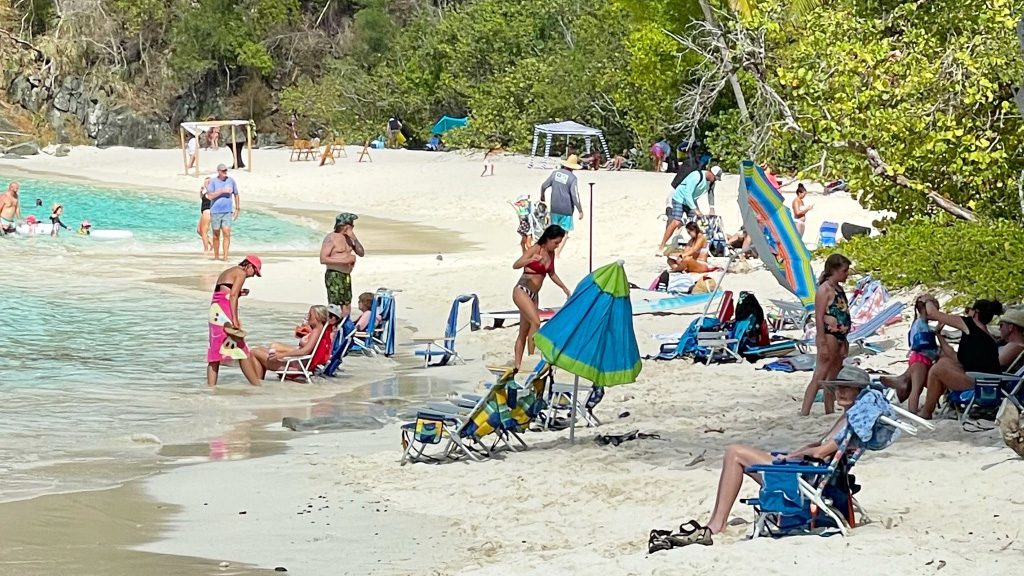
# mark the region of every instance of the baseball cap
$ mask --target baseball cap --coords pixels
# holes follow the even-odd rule
[[[261,270],[262,264],[261,260],[258,256],[250,254],[246,256],[242,263],[246,262],[253,266],[255,270],[255,274],[257,277],[261,277]]]
[[[341,306],[334,304],[329,304],[327,308],[329,315],[332,315],[336,317],[340,320],[344,319],[342,312]]]
[[[710,170],[715,177],[716,181],[720,181],[723,175],[723,171],[721,167],[716,165],[711,168]]]
[[[218,164],[217,169],[218,172],[222,171],[226,171],[229,169],[228,168],[225,164],[221,163],[222,164]]]

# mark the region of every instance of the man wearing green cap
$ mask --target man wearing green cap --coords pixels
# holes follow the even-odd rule
[[[335,304],[340,306],[345,317],[349,315],[351,300],[352,300],[351,273],[357,258],[365,255],[364,249],[354,233],[354,221],[359,217],[354,214],[345,212],[337,215],[333,232],[325,236],[322,245],[320,255],[320,263],[326,266],[325,281],[329,304]]]

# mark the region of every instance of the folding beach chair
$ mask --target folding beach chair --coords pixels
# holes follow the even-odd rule
[[[482,441],[486,436],[516,427],[511,415],[508,385],[514,380],[510,369],[478,400],[470,411],[464,413],[457,410],[438,410],[427,408],[418,412],[415,420],[401,427],[403,454],[399,464],[410,462],[439,462],[467,457],[474,461],[480,461],[489,456],[496,445],[503,442],[511,448],[505,435],[498,434],[494,444],[489,447]],[[441,447],[434,455],[427,455],[426,450],[433,445]]]
[[[823,222],[819,231],[818,244],[818,248],[829,247],[835,247],[837,244],[837,238],[839,230],[839,224],[834,222],[826,221]]]
[[[801,331],[805,329],[806,325],[813,317],[814,312],[813,309],[808,310],[799,302],[795,302],[772,299],[768,301],[779,310],[779,314],[773,327],[776,331],[781,330],[787,325],[791,325],[796,329]]]
[[[453,302],[446,326],[444,336],[438,337],[416,337],[412,339],[415,344],[422,345],[423,349],[415,350],[415,355],[424,358],[424,367],[446,365],[453,361],[462,362],[462,358],[455,350],[457,336],[467,325],[471,331],[480,330],[481,324],[479,306],[479,300],[476,294],[469,294],[457,296]],[[458,328],[458,316],[460,308],[463,303],[471,303],[470,320],[466,325]],[[435,363],[431,364],[430,360],[440,357]]]
[[[848,333],[847,338],[851,348],[855,345],[866,351],[873,353],[879,353],[883,350],[865,341],[872,337],[880,330],[902,314],[905,304],[897,301],[891,303],[865,323],[855,327]],[[798,342],[797,347],[802,353],[808,353],[814,346],[814,338],[811,338]]]
[[[365,331],[357,331],[352,334],[352,341],[345,353],[360,352],[368,356],[382,355],[388,357],[395,354],[395,301],[392,291],[385,289],[379,289],[374,295],[370,311],[369,322]]]
[[[571,421],[571,414],[575,403],[576,423],[581,423],[586,427],[596,427],[602,424],[600,419],[592,412],[604,397],[604,388],[593,385],[589,390],[584,388],[579,390],[580,394],[577,398],[573,396],[574,385],[570,383],[552,381],[548,389],[547,409],[542,416],[544,430],[569,428]]]
[[[998,409],[1005,398],[1019,405],[1024,403],[1024,366],[1020,366],[1024,353],[1010,367],[1015,371],[1001,374],[990,374],[974,372],[970,372],[966,375],[974,380],[974,389],[962,391],[949,391],[946,395],[947,406],[957,411],[959,424],[964,425],[974,412],[981,412],[979,419],[994,420]]]
[[[314,346],[311,354],[302,356],[291,356],[282,358],[285,362],[281,370],[275,372],[280,375],[280,381],[283,382],[290,378],[303,381],[307,383],[311,383],[312,375],[318,367],[311,364],[313,360],[316,356],[328,357],[329,353],[325,351],[321,354],[317,354],[320,350],[321,346],[325,346],[328,350],[331,348],[331,330],[325,327],[319,335]]]
[[[935,429],[930,423],[892,404],[893,391],[880,389],[880,385],[863,390],[856,403],[864,402],[879,409],[872,422],[867,422],[869,438],[859,438],[853,427],[848,424],[835,454],[828,462],[792,462],[777,460],[771,464],[750,466],[746,472],[761,475],[761,488],[757,497],[740,500],[753,507],[756,516],[750,538],[813,533],[842,533],[845,537],[856,524],[854,511],[863,511],[854,497],[860,488],[850,470],[867,450],[881,450],[892,444],[902,433],[917,435],[919,425],[927,430]],[[783,456],[785,453],[773,452],[772,456]]]

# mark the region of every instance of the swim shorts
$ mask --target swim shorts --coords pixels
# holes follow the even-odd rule
[[[680,222],[684,222],[691,211],[686,205],[673,199],[670,211],[669,218],[671,220],[676,220]]]
[[[325,274],[325,284],[327,292],[329,304],[335,304],[341,306],[350,306],[352,298],[351,274],[328,269]]]
[[[550,221],[551,225],[557,225],[567,232],[571,232],[574,226],[572,216],[571,214],[567,215],[551,213],[550,216]]]
[[[930,367],[934,364],[934,360],[928,356],[922,353],[914,351],[911,351],[909,355],[908,362],[908,366],[913,365],[919,363],[925,365],[926,367]]]
[[[232,224],[232,213],[227,212],[225,213],[211,213],[211,226],[212,230],[219,230],[222,228],[230,229]]]

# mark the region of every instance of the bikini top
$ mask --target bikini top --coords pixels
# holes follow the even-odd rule
[[[524,273],[531,273],[541,275],[548,274],[554,272],[554,259],[552,258],[549,265],[545,266],[540,260],[532,260],[525,265]]]

